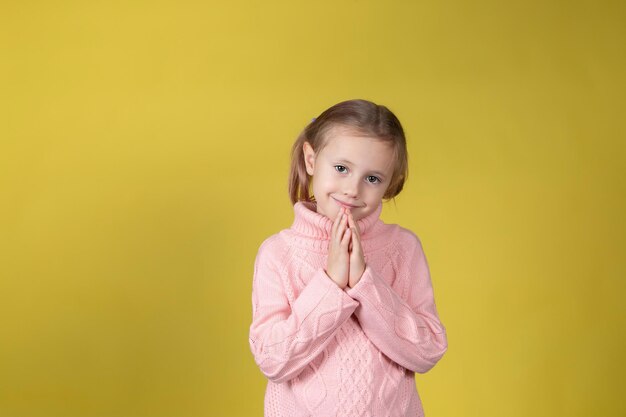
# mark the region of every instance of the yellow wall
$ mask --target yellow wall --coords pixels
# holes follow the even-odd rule
[[[473,2],[351,1],[281,2],[87,1],[1,2],[0,12],[0,417],[261,416],[265,381],[248,351],[252,266],[260,241],[292,223],[292,210],[285,191],[289,148],[300,129],[325,108],[347,98],[365,98],[388,105],[403,121],[409,141],[411,179],[396,203],[385,206],[383,218],[414,230],[421,237],[430,264],[438,308],[449,333],[449,351],[433,370],[416,380],[428,416],[625,416],[623,389],[625,338],[625,136],[626,11],[623,1],[478,1]]]

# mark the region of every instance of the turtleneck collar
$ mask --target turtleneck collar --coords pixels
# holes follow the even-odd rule
[[[294,220],[290,230],[296,232],[301,243],[305,243],[309,247],[313,246],[323,250],[327,250],[332,228],[333,220],[332,220],[316,211],[317,207],[315,202],[311,202],[299,201],[294,206]],[[382,211],[382,201],[377,208],[367,216],[357,221],[364,249],[370,237],[373,237],[375,229],[383,226],[385,224],[379,218]]]

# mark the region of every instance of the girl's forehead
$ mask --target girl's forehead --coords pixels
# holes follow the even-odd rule
[[[381,144],[389,146],[389,143],[378,138],[370,136],[358,130],[358,129],[346,126],[334,126],[326,133],[324,142],[325,146],[334,145],[334,147],[355,146],[367,146],[369,142],[380,142]]]
[[[369,148],[376,147],[382,149],[386,148],[393,149],[393,145],[390,141],[386,141],[379,138],[367,135],[353,128],[345,127],[334,127],[325,135],[324,148],[329,147],[338,150],[350,148],[350,150],[355,150],[358,148]]]

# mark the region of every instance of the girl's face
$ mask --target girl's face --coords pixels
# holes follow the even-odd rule
[[[375,211],[380,203],[390,182],[394,166],[393,150],[391,145],[374,138],[359,136],[345,127],[338,127],[330,130],[326,139],[326,144],[317,155],[307,141],[304,145],[304,156],[307,173],[313,177],[313,192],[317,205],[317,212],[329,218],[334,220],[342,206],[349,208],[355,220],[363,218]]]

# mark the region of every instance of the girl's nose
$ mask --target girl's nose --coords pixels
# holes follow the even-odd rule
[[[343,194],[352,198],[357,198],[358,194],[358,190],[359,184],[358,179],[354,178],[350,178],[345,181],[343,185]]]

